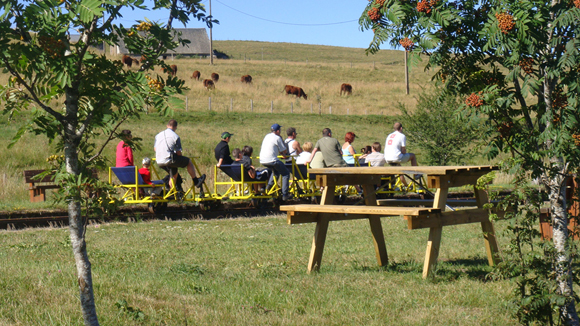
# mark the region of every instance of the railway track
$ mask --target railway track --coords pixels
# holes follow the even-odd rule
[[[243,202],[231,203],[225,202],[220,210],[203,210],[199,207],[192,205],[177,204],[169,206],[161,212],[153,213],[149,212],[148,207],[143,205],[126,206],[122,207],[113,214],[90,219],[88,224],[95,223],[104,223],[114,221],[136,221],[160,219],[165,220],[215,219],[220,218],[253,217],[270,215],[279,213],[277,206],[273,204],[265,207],[257,208],[248,207],[248,204]],[[35,227],[63,227],[68,225],[68,218],[67,211],[64,209],[60,210],[52,210],[48,211],[36,210],[26,210],[15,212],[0,212],[0,229],[13,230]],[[473,198],[473,193],[466,192],[450,194],[449,198],[455,198],[468,199]],[[355,204],[361,198],[349,198],[346,202]],[[417,198],[417,195],[407,195],[402,197],[410,199]]]

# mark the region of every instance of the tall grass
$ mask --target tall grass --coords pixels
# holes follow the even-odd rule
[[[90,225],[87,230],[87,239],[93,272],[97,309],[102,325],[513,325],[516,321],[509,317],[506,301],[509,297],[508,281],[490,281],[485,276],[489,271],[480,227],[474,224],[445,228],[440,257],[435,278],[427,280],[420,278],[428,230],[407,231],[405,221],[400,218],[382,218],[390,262],[387,268],[377,268],[368,222],[360,221],[333,222],[329,229],[321,272],[308,275],[306,269],[314,224],[288,226],[282,217],[202,221],[149,222],[145,223]],[[1,231],[0,243],[0,325],[82,325],[78,300],[78,289],[67,230],[63,229]],[[143,318],[120,309],[114,304],[125,299],[128,306],[143,313]]]

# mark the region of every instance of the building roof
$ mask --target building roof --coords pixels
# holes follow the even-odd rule
[[[180,32],[182,39],[186,39],[190,41],[190,43],[186,45],[179,44],[178,47],[173,50],[165,54],[169,55],[174,54],[199,55],[210,55],[210,43],[209,38],[207,32],[205,28],[176,28],[175,31]],[[119,45],[119,53],[124,54],[129,54],[129,52],[126,48],[123,40],[120,40]]]

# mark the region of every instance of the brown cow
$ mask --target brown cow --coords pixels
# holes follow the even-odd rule
[[[284,90],[286,93],[287,94],[291,94],[296,96],[297,98],[304,97],[305,100],[307,100],[307,95],[303,90],[302,88],[290,85],[286,85],[284,89]]]
[[[200,72],[196,70],[197,71],[194,71],[191,77],[193,79],[195,79],[199,81],[200,77],[201,77],[201,73]]]
[[[215,86],[214,82],[210,79],[204,79],[203,81],[203,85],[206,89],[211,90],[209,89],[214,89],[215,87]]]
[[[133,58],[132,60],[134,65],[139,66],[140,63],[139,60]]]
[[[219,74],[215,73],[212,73],[211,76],[211,80],[212,78],[213,82],[217,83],[219,79]]]
[[[343,93],[347,95],[351,95],[352,91],[352,86],[350,84],[344,83],[341,85],[340,96],[344,95],[343,94]]]
[[[127,55],[123,55],[122,60],[122,61],[127,67],[131,68],[133,63],[133,59],[129,56]]]
[[[245,75],[241,77],[241,82],[244,83],[252,83],[252,77],[249,75]]]
[[[171,75],[171,76],[175,77],[177,72],[177,66],[175,65],[171,65],[168,69],[164,67],[162,67],[162,71],[166,73]]]

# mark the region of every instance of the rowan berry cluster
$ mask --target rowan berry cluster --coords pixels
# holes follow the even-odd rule
[[[368,16],[371,20],[375,22],[379,20],[380,18],[380,13],[378,8],[371,8],[368,12]]]
[[[574,140],[576,146],[580,146],[580,134],[573,134],[572,136]]]
[[[552,108],[555,109],[560,109],[564,108],[568,105],[567,98],[566,94],[564,94],[562,89],[558,88],[552,92]]]
[[[580,0],[574,0],[573,3],[576,8],[580,9]]]
[[[64,160],[64,155],[51,155],[46,159],[46,163],[47,162],[54,164],[58,164]]]
[[[164,83],[163,82],[153,78],[149,76],[146,76],[146,79],[148,79],[148,84],[150,88],[153,88],[157,90],[158,91],[162,91],[164,87]]]
[[[553,117],[552,121],[555,125],[556,124],[560,122],[560,115],[555,113],[554,115],[553,113]]]
[[[132,37],[133,36],[137,33],[133,30],[131,30],[128,32],[128,36]]]
[[[386,0],[375,0],[375,4],[376,4],[380,7],[382,7],[384,4]],[[577,0],[579,1],[580,1],[580,0]]]
[[[60,39],[56,39],[52,37],[46,36],[40,36],[39,39],[39,43],[42,49],[49,54],[52,58],[56,58],[64,52],[65,46],[64,41]]]
[[[499,26],[502,32],[502,33],[507,34],[515,27],[515,23],[513,19],[513,16],[507,13],[503,12],[501,13],[497,13],[495,14],[497,21],[498,19]]]
[[[533,72],[533,63],[534,63],[532,58],[523,58],[519,63],[519,65],[522,69],[527,75],[531,75]]]
[[[481,106],[484,104],[482,96],[482,92],[478,92],[480,93],[473,93],[467,97],[466,102],[465,100],[466,105],[473,107],[477,107],[476,108]]]
[[[143,21],[137,26],[137,30],[140,31],[148,31],[152,27],[152,23]]]
[[[412,41],[407,37],[406,37],[398,42],[404,47],[407,52],[411,51],[414,47],[414,42]]]
[[[512,129],[514,125],[513,122],[509,121],[507,122],[502,122],[497,128],[498,132],[500,133],[501,137],[506,138],[510,135],[511,129]]]
[[[417,4],[417,8],[418,12],[424,12],[428,14],[432,11],[432,10],[437,4],[437,0],[420,0]]]

